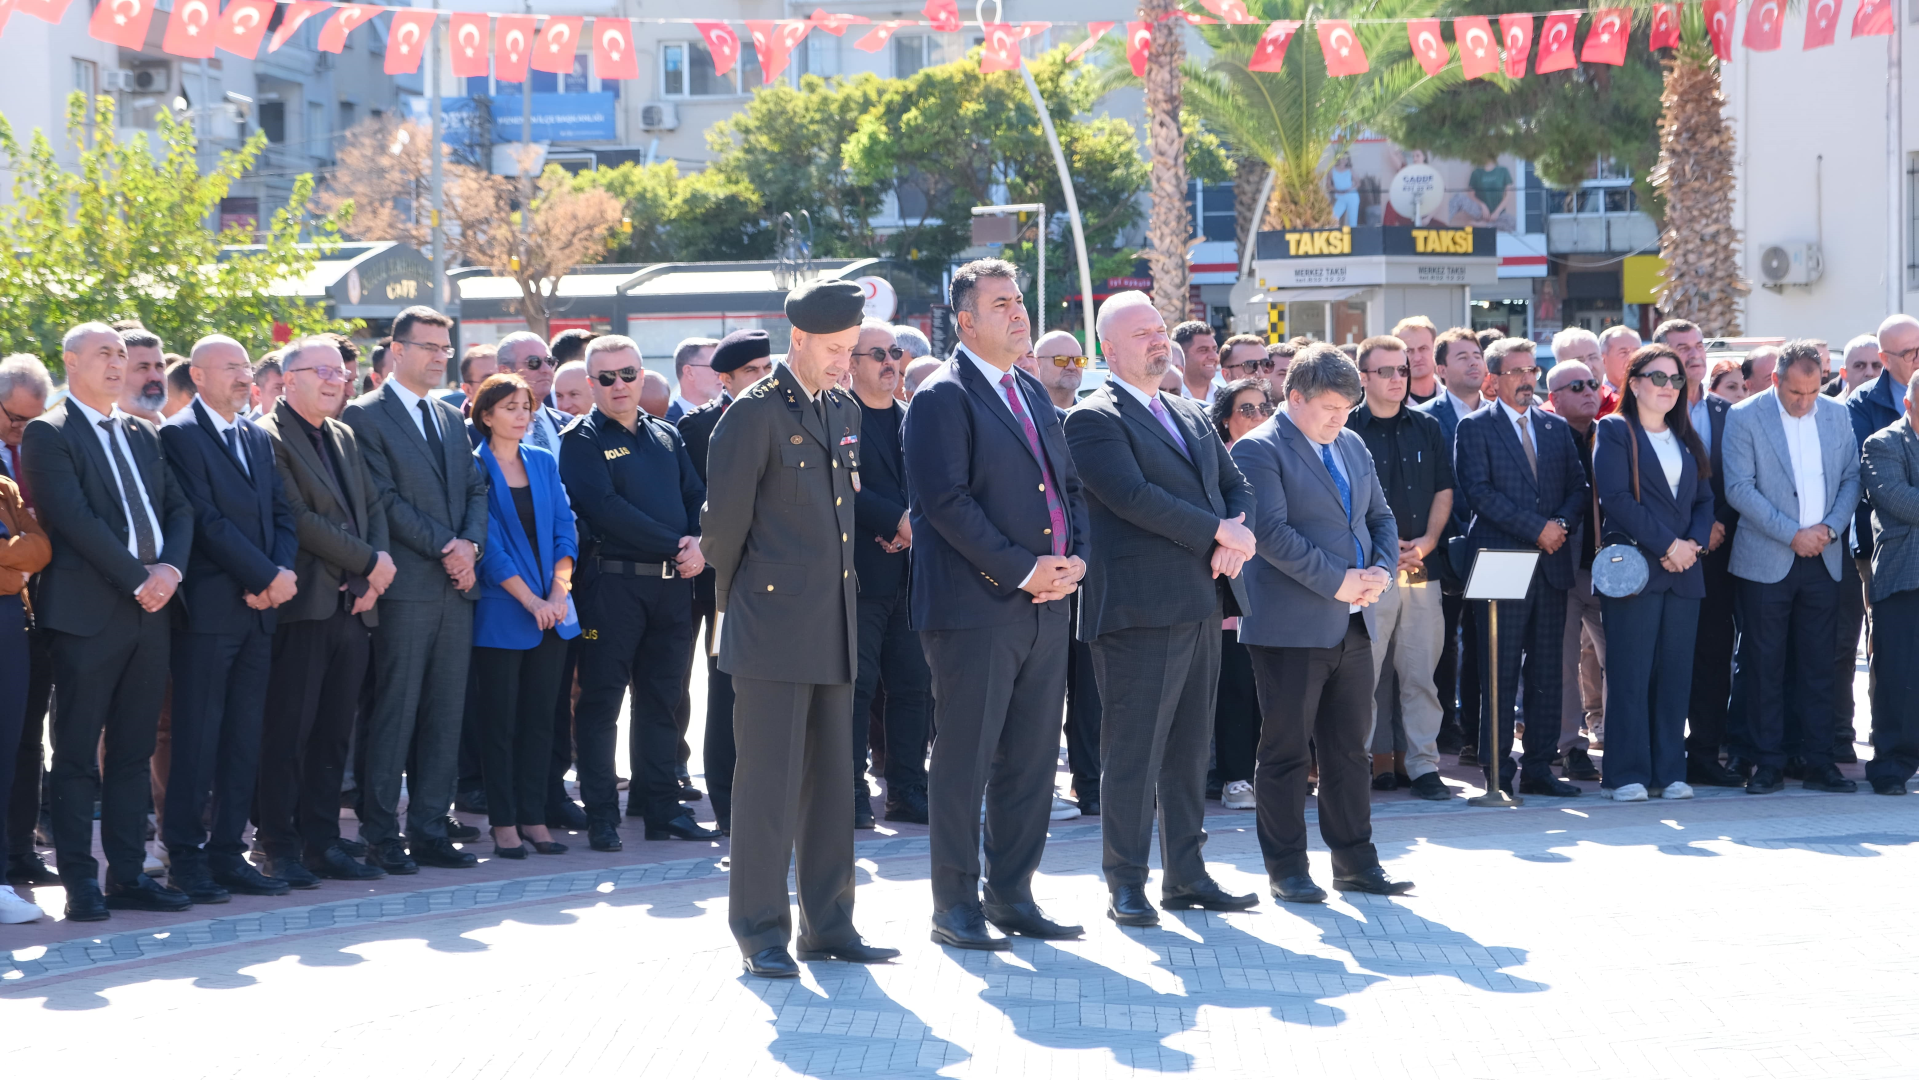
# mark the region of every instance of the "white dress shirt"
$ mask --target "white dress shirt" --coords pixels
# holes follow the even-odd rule
[[[1793,417],[1776,397],[1799,499],[1798,522],[1800,528],[1807,528],[1820,523],[1825,517],[1827,492],[1823,468],[1822,448],[1817,427],[1817,406],[1802,417]]]
[[[144,485],[144,481],[123,429],[124,422],[130,417],[116,404],[110,414],[102,414],[70,394],[68,399],[84,418],[106,454],[108,462],[108,473],[115,491],[121,496],[123,507],[128,500],[120,484],[118,469],[114,467],[115,447],[109,440],[108,433],[99,426],[102,421],[110,418],[115,421],[112,438],[129,467],[136,490],[137,502],[147,515],[156,547],[156,554],[164,545],[164,538],[157,514]],[[129,552],[137,559],[139,555],[136,531],[128,524],[127,545]]]
[[[193,403],[201,406],[213,424],[216,441],[220,443],[223,450],[228,450],[230,458],[234,458],[244,474],[250,477],[250,470],[244,456],[244,451],[236,458],[227,442],[227,431],[237,426],[237,421],[228,421],[214,408],[206,404],[201,396],[196,394]]]
[[[530,423],[522,439],[522,444],[545,448],[557,456],[560,446],[558,426],[553,423],[544,406],[535,409]],[[543,446],[538,436],[543,433],[547,441]]]
[[[1116,377],[1109,380],[1128,392],[1144,406],[1150,410],[1154,401],[1158,399],[1161,393],[1157,388],[1153,394],[1149,395],[1122,379]],[[1186,398],[1191,398],[1191,394],[1185,394]]]
[[[391,385],[394,391],[399,397],[408,415],[412,420],[424,439],[429,437],[423,425],[423,418],[418,403],[426,399],[412,392],[397,379],[393,378],[383,385]],[[444,432],[439,427],[436,419],[436,432],[444,438]],[[436,412],[430,404],[427,413],[430,415]]]
[[[1464,400],[1454,395],[1449,389],[1444,391],[1451,402],[1457,419],[1470,415],[1485,403],[1485,398],[1481,398],[1479,404],[1469,406]]]

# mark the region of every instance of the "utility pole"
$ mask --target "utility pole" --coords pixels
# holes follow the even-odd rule
[[[436,17],[429,38],[426,62],[431,122],[430,142],[431,238],[433,252],[435,308],[443,311],[449,306],[445,231],[442,218],[444,188],[443,181],[442,112],[440,44],[440,26]],[[437,11],[440,0],[434,0],[432,7]]]
[[[522,85],[522,105],[521,148],[518,168],[522,178],[523,192],[521,215],[521,233],[522,237],[520,263],[524,264],[530,254],[530,236],[532,224],[532,207],[534,196],[534,183],[530,170],[531,140],[531,82],[532,72],[530,65]],[[532,15],[531,0],[524,0],[524,9],[527,14]]]
[[[1028,67],[1022,62],[1020,70],[1024,82],[1037,110],[1040,123],[1049,145],[1062,186],[1075,247],[1081,290],[1084,323],[1083,332],[1085,355],[1097,358],[1098,352],[1095,328],[1095,304],[1082,222],[1072,177],[1049,111]],[[1046,230],[1042,224],[1042,246]]]

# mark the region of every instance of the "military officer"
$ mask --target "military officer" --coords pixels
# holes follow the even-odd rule
[[[857,651],[856,588],[852,539],[858,485],[860,408],[834,385],[849,371],[863,310],[863,291],[849,280],[816,280],[792,290],[784,306],[793,330],[788,357],[728,408],[713,433],[706,466],[711,483],[702,521],[701,549],[716,572],[714,597],[721,616],[719,667],[733,678],[737,759],[734,775],[729,922],[750,973],[763,977],[796,977],[786,879],[796,849],[800,916],[799,959],[881,962],[900,953],[863,943],[853,925],[854,885],[850,724]]]

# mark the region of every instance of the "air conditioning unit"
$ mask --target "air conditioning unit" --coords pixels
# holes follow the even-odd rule
[[[152,94],[165,93],[171,91],[171,79],[172,65],[165,62],[137,64],[126,73],[129,77],[130,85],[128,89],[135,93]]]
[[[1759,270],[1765,284],[1770,286],[1811,285],[1823,276],[1823,256],[1819,244],[1799,242],[1768,245],[1762,249],[1759,260]]]
[[[132,92],[135,88],[133,82],[134,73],[129,70],[107,70],[103,75],[103,90],[107,92]]]
[[[640,120],[642,129],[652,131],[675,131],[679,125],[676,104],[668,102],[650,102],[641,105]]]

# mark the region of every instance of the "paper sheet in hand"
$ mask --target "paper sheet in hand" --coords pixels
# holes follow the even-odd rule
[[[1475,600],[1523,600],[1526,596],[1536,564],[1542,553],[1537,550],[1501,550],[1488,549],[1478,552],[1465,589],[1465,598]]]

